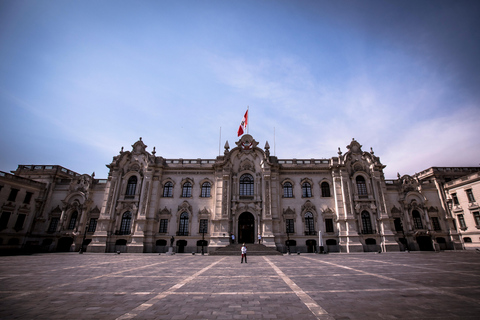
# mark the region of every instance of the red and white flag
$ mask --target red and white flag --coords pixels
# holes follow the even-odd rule
[[[243,118],[238,130],[238,136],[239,136],[243,135],[246,131],[247,126],[248,122],[248,110],[247,110]]]

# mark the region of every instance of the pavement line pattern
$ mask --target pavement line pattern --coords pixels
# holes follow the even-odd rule
[[[137,316],[141,312],[146,310],[155,304],[155,303],[173,293],[189,282],[193,280],[203,273],[210,269],[225,259],[225,257],[211,264],[192,275],[186,278],[173,286],[166,291],[159,294],[145,302],[133,309],[129,312],[115,319],[120,320],[131,319]]]
[[[409,265],[401,263],[396,263],[392,262],[369,259],[351,258],[362,261],[367,261],[386,264],[390,265],[401,266],[412,268],[422,269],[426,270],[425,273],[430,273],[434,271],[441,273],[456,273],[462,275],[466,275],[471,276],[480,277],[480,274],[475,274],[474,272],[470,273],[465,272],[461,272],[454,270],[444,270],[432,267],[431,265],[426,266],[428,267],[423,267],[420,265]],[[478,265],[478,264],[469,263],[469,265],[479,266]]]
[[[373,273],[368,272],[361,270],[349,267],[334,263],[308,257],[304,257],[307,259],[318,262],[326,264],[335,266],[341,268],[376,277],[383,279],[400,283],[404,285],[413,286],[411,287],[432,291],[441,294],[447,295],[458,299],[471,302],[476,304],[480,304],[480,300],[471,298],[446,291],[439,288],[441,287],[435,288],[422,285],[418,285],[413,283],[393,278]],[[370,260],[364,260],[367,262]]]
[[[280,277],[291,289],[317,318],[318,319],[335,319],[330,316],[326,310],[325,310],[319,305],[304,291],[293,281],[284,273],[272,262],[267,257],[263,257],[266,261],[274,270]]]

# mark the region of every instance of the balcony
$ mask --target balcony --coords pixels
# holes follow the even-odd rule
[[[179,231],[175,234],[178,236],[187,236],[189,235],[188,231]]]
[[[376,234],[376,230],[374,229],[364,229],[363,231],[362,229],[360,233],[363,234]]]
[[[114,234],[117,235],[130,235],[131,233],[131,231],[128,231],[116,230]]]
[[[308,231],[305,231],[304,235],[305,234],[307,236],[316,235],[317,233],[316,231],[312,230]]]

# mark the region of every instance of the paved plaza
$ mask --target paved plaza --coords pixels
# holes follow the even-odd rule
[[[239,256],[224,256],[132,254],[91,254],[66,253],[0,257],[0,319],[297,319],[480,319],[480,255],[475,252],[446,252],[442,253],[383,253],[271,256],[250,256],[247,264],[241,264]]]

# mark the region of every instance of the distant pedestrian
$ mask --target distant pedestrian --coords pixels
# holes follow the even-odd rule
[[[261,242],[262,238],[260,234],[258,234],[258,243],[261,244]]]
[[[242,264],[245,257],[245,263],[247,263],[247,249],[244,243],[241,248],[241,252],[242,258],[241,257],[241,262]]]
[[[234,244],[235,242],[235,236],[233,233],[231,236],[231,243]]]

